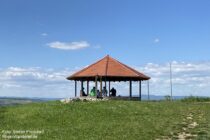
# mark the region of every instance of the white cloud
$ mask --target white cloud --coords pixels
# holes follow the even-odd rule
[[[155,38],[154,41],[154,43],[159,43],[160,41],[160,39],[159,38]]]
[[[178,62],[174,61],[173,63],[172,61],[172,77],[174,94],[177,95],[191,95],[189,94],[196,95],[202,95],[209,96],[210,89],[209,84],[210,86],[210,62],[202,62],[194,63]],[[169,63],[163,64],[156,64],[148,63],[146,66],[142,67],[136,67],[136,69],[144,71],[147,74],[153,78],[150,80],[151,88],[151,94],[159,94],[163,95],[170,94],[170,70]]]
[[[32,97],[67,97],[74,96],[74,82],[66,80],[66,77],[78,70],[77,68],[76,70],[62,69],[58,70],[50,68],[31,67],[27,68],[15,67],[11,67],[7,68],[0,68],[0,96],[9,96]],[[196,95],[209,96],[210,88],[210,62],[186,63],[188,62],[172,62],[173,88],[173,94],[176,95],[186,96],[189,95]],[[169,63],[161,64],[148,63],[144,66],[140,67],[133,67],[136,69],[143,72],[151,77],[150,84],[150,95],[170,95],[170,70]],[[121,82],[117,83],[111,82],[111,87],[116,87],[118,95],[129,95],[129,82]],[[138,95],[138,83],[133,81],[133,89],[134,95]],[[142,94],[147,94],[147,82],[143,81],[142,84]],[[78,92],[80,87],[80,82],[78,82]],[[94,86],[94,83],[90,83],[91,86]]]
[[[60,49],[65,50],[76,50],[85,48],[90,47],[90,44],[89,43],[85,41],[73,42],[62,42],[57,41],[49,43],[47,45],[52,48]]]
[[[26,68],[14,67],[10,67],[5,69],[0,70],[0,96],[8,96],[29,97],[65,97],[72,96],[69,91],[73,91],[72,86],[71,87],[72,82],[67,81],[66,78],[69,75],[73,73],[74,72],[67,69],[60,70],[50,69],[43,69],[38,67]]]
[[[49,35],[47,33],[43,33],[42,32],[41,36],[45,37]]]

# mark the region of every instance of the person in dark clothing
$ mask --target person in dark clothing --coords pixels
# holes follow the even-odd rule
[[[84,92],[84,88],[82,88],[81,92],[80,90],[80,95],[82,96],[86,96],[88,95]]]
[[[116,90],[113,86],[111,90],[110,89],[111,95],[112,97],[116,97]]]
[[[107,92],[106,87],[103,87],[102,94],[102,95],[106,97],[107,96]]]

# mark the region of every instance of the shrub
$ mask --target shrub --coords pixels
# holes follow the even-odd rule
[[[171,100],[171,96],[169,95],[168,95],[164,96],[164,97],[166,101],[170,101]]]
[[[193,96],[189,96],[191,97],[187,97],[183,99],[181,99],[181,101],[188,102],[209,102],[210,101],[210,97],[203,97]]]

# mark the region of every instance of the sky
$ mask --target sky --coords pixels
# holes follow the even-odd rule
[[[69,75],[87,66],[108,54],[114,58],[150,76],[150,93],[156,95],[166,95],[170,93],[169,72],[169,63],[172,63],[174,95],[195,95],[210,96],[210,89],[208,86],[210,83],[210,26],[210,0],[103,0],[9,0],[0,0],[0,96],[37,97],[68,97],[74,95],[73,83],[64,79]],[[127,83],[113,83],[121,94],[125,87],[128,91]],[[146,93],[146,83],[143,83],[143,93]]]

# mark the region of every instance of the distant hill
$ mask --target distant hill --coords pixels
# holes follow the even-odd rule
[[[0,97],[0,106],[16,105],[21,104],[25,104],[35,102],[41,102],[53,100],[59,100],[59,98],[30,98],[22,97],[24,98],[18,97]]]
[[[63,98],[46,98],[30,97],[32,98],[24,97],[0,97],[0,106],[6,106],[10,105],[25,104],[35,102],[43,102],[48,101],[59,100]],[[149,96],[149,100],[165,100],[165,96],[161,96],[151,95]],[[173,96],[173,99],[176,100],[182,99],[188,96]],[[142,100],[148,100],[148,95],[142,95]],[[137,97],[139,96],[135,96],[133,97]]]
[[[165,100],[165,96],[164,96],[150,95],[149,98],[151,100]],[[182,99],[188,96],[173,96],[173,99],[178,100],[178,99]],[[148,100],[148,95],[142,95],[142,100]]]

